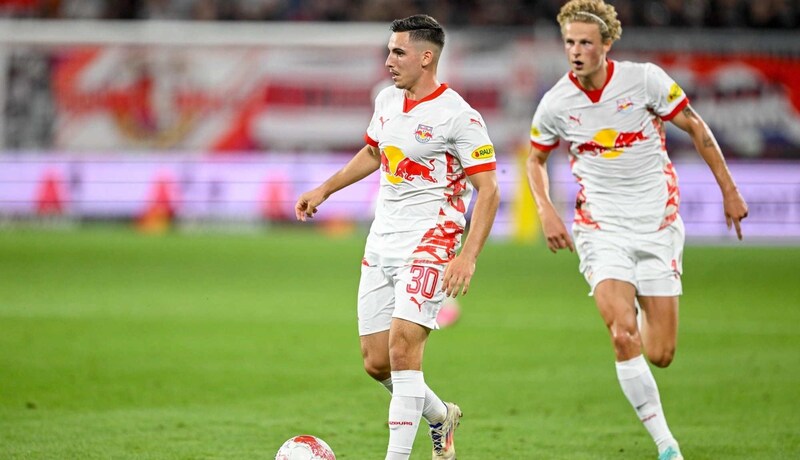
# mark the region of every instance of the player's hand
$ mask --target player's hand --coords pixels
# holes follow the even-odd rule
[[[318,188],[304,193],[299,197],[295,207],[296,219],[304,222],[309,218],[313,218],[318,209],[318,206],[328,198]]]
[[[727,228],[730,230],[732,226],[734,226],[739,240],[743,238],[741,227],[741,221],[748,216],[748,207],[745,201],[737,189],[734,188],[723,195],[723,204]]]
[[[474,261],[466,257],[462,257],[459,255],[454,258],[447,266],[444,273],[442,289],[448,297],[457,297],[459,293],[466,296],[471,279],[475,271],[476,265]]]
[[[551,252],[555,253],[559,250],[564,249],[568,249],[574,253],[574,245],[571,237],[566,227],[555,211],[551,209],[541,213],[540,218],[543,232],[546,239],[548,248]]]

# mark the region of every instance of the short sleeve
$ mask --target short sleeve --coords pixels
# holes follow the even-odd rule
[[[379,142],[378,135],[378,127],[379,123],[377,106],[378,108],[378,98],[376,98],[375,105],[375,110],[373,114],[364,137],[365,142],[373,147],[377,147]]]
[[[680,86],[662,69],[656,65],[647,63],[645,71],[645,84],[648,101],[648,106],[661,118],[668,121],[675,117],[681,110],[687,106],[689,102],[688,98]]]
[[[531,123],[530,136],[531,144],[539,150],[549,151],[557,147],[559,143],[559,136],[555,128],[550,110],[548,110],[547,98],[543,98],[535,112]]]
[[[485,122],[478,112],[472,109],[459,114],[455,119],[452,142],[455,151],[467,175],[472,175],[477,173],[496,169],[496,160],[494,147],[488,133]]]

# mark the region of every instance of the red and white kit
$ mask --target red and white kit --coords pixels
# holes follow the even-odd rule
[[[591,91],[583,89],[571,72],[565,75],[542,99],[534,115],[531,128],[531,144],[540,150],[549,151],[556,147],[561,139],[569,143],[571,169],[580,187],[576,200],[573,232],[581,261],[581,269],[592,288],[603,279],[612,278],[630,281],[645,295],[676,295],[680,293],[681,258],[684,234],[678,211],[680,198],[677,175],[666,151],[664,122],[670,120],[689,104],[688,99],[678,84],[656,65],[608,60],[608,78],[602,89]],[[621,245],[626,247],[634,261],[607,260],[605,252],[612,254]],[[658,283],[659,287],[644,286],[657,279],[673,279],[667,283]],[[636,254],[643,250],[654,252],[640,259]],[[662,251],[652,248],[668,244]]]
[[[404,91],[393,86],[385,88],[376,96],[374,113],[365,136],[367,143],[380,149],[381,158],[381,176],[375,216],[367,241],[364,255],[359,300],[360,329],[362,334],[388,329],[392,314],[435,329],[435,316],[444,297],[440,295],[442,272],[445,264],[453,258],[459,248],[466,221],[465,215],[473,192],[468,176],[476,173],[495,169],[495,153],[483,118],[453,90],[443,83],[435,92],[419,101],[405,99]],[[365,304],[396,303],[394,313],[388,310],[365,312]],[[396,285],[393,300],[390,291],[376,302],[375,286],[384,284],[387,291]],[[368,274],[368,267],[379,269],[384,275]],[[405,285],[396,284],[394,280],[402,280]],[[404,314],[405,307],[414,311]]]

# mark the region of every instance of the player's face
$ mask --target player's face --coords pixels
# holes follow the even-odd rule
[[[565,25],[562,31],[565,49],[572,72],[582,81],[593,81],[595,76],[600,76],[600,84],[604,83],[605,75],[603,71],[607,53],[612,43],[603,44],[600,30],[600,25],[594,23],[572,22]]]
[[[409,39],[410,32],[396,32],[391,35],[388,45],[389,54],[384,65],[388,68],[392,79],[396,87],[401,89],[412,90],[422,74],[424,53]]]

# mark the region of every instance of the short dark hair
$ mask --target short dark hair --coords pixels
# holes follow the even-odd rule
[[[398,19],[393,21],[390,28],[392,32],[410,32],[409,36],[412,41],[427,41],[437,45],[441,50],[444,46],[445,40],[445,35],[444,31],[439,23],[429,15],[420,14],[418,15],[413,15],[403,19]]]

